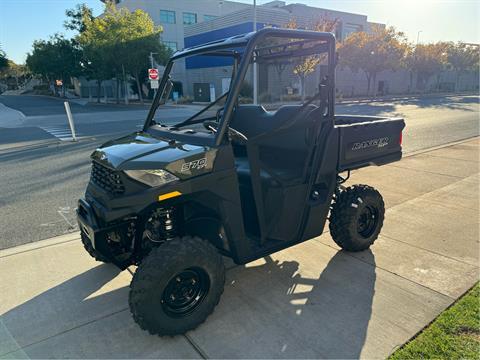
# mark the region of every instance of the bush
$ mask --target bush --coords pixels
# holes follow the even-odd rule
[[[262,103],[268,103],[272,102],[272,98],[271,94],[267,93],[263,93],[259,95],[259,102]]]
[[[52,92],[49,85],[47,84],[39,84],[41,85],[37,85],[33,86],[33,94],[38,95],[52,95]]]
[[[252,104],[253,102],[253,98],[249,97],[239,97],[238,102],[240,104]]]
[[[193,102],[193,99],[191,97],[187,96],[183,96],[181,97],[177,100],[178,105],[179,104],[189,104]]]
[[[50,88],[48,84],[41,84],[39,85],[34,85],[33,88],[34,91],[43,91],[45,90],[50,91]]]
[[[244,81],[240,89],[240,96],[242,97],[249,98],[253,98],[253,88],[251,84],[247,82]]]
[[[301,101],[301,96],[297,94],[292,94],[294,95],[285,95],[282,97],[282,101],[288,102],[291,101],[291,102],[296,101]]]

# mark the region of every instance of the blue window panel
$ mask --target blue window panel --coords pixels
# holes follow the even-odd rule
[[[253,22],[248,22],[236,25],[211,31],[187,37],[184,39],[185,43],[185,48],[194,46],[234,36],[251,32],[253,28]],[[186,69],[193,69],[215,67],[228,66],[232,65],[233,59],[226,57],[200,56],[193,56],[186,59]],[[257,30],[261,29],[265,27],[265,23],[257,23]]]

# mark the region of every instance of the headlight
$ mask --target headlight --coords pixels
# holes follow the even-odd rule
[[[147,185],[154,187],[163,185],[173,181],[179,180],[179,178],[172,174],[162,169],[156,170],[126,170],[125,173],[130,177]]]

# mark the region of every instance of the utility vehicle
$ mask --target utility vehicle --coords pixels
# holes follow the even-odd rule
[[[328,215],[331,237],[345,251],[360,251],[368,248],[377,238],[384,220],[384,203],[378,191],[367,185],[342,186],[347,177],[339,175],[369,165],[381,165],[400,160],[403,119],[359,116],[334,115],[336,53],[334,36],[329,33],[267,28],[254,33],[239,35],[176,52],[168,62],[157,93],[142,130],[104,144],[93,152],[91,177],[84,198],[79,200],[77,212],[82,241],[89,254],[99,261],[113,263],[121,269],[137,265],[131,284],[129,302],[131,313],[139,326],[153,334],[168,335],[182,334],[202,323],[218,303],[224,287],[225,271],[222,256],[229,257],[237,264],[244,264],[321,235]],[[225,88],[224,93],[191,116],[172,120],[159,110],[169,96],[180,66],[187,75],[184,84],[208,82]],[[253,66],[258,66],[258,104],[250,103]]]

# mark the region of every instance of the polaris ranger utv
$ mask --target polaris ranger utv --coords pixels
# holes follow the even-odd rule
[[[329,33],[267,28],[257,32],[228,38],[176,52],[167,65],[157,93],[142,130],[104,144],[93,153],[91,177],[84,198],[79,200],[77,212],[82,241],[89,254],[99,261],[112,263],[121,269],[134,265],[138,266],[131,282],[129,305],[134,319],[141,328],[160,335],[181,334],[198,326],[211,314],[218,303],[224,287],[225,271],[222,256],[230,257],[237,264],[244,264],[321,235],[328,217],[332,239],[345,251],[359,251],[369,248],[378,236],[384,220],[384,203],[378,191],[368,185],[355,185],[346,188],[341,184],[347,179],[339,174],[370,165],[381,165],[400,160],[403,119],[359,116],[334,115],[336,53],[334,36]],[[204,96],[210,82],[225,92],[192,116],[169,118],[159,110],[169,96],[175,77],[187,68],[185,83],[191,83],[198,96]],[[258,66],[258,104],[251,104],[252,66]]]

